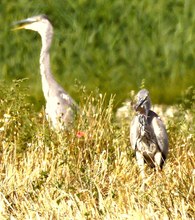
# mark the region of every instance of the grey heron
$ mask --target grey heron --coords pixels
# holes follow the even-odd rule
[[[50,65],[50,53],[49,53],[53,35],[53,28],[51,23],[46,15],[40,15],[31,17],[24,20],[18,21],[13,24],[16,27],[12,30],[27,29],[35,31],[39,33],[41,37],[42,42],[42,46],[40,54],[40,70],[42,81],[42,88],[43,92],[46,102],[46,107],[45,111],[48,119],[52,125],[56,129],[61,129],[68,128],[70,124],[72,124],[76,113],[78,109],[76,102],[71,98],[69,94],[65,92],[63,88],[57,83],[53,76]]]
[[[130,140],[132,148],[135,152],[138,165],[140,167],[142,178],[146,177],[145,176],[144,171],[144,163],[148,163],[151,167],[162,168],[164,163],[167,157],[168,151],[168,137],[165,126],[160,118],[156,113],[151,110],[151,102],[148,90],[143,89],[138,92],[137,97],[137,102],[135,106],[135,111],[136,109],[137,115],[133,119],[130,126]]]

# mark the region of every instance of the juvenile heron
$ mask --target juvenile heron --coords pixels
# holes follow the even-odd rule
[[[39,33],[41,37],[42,42],[42,46],[40,56],[40,70],[42,81],[42,88],[46,102],[46,109],[45,109],[47,117],[50,122],[55,129],[62,129],[67,128],[73,122],[76,112],[78,108],[76,103],[70,96],[69,94],[65,92],[63,88],[57,83],[52,74],[50,66],[50,56],[49,52],[52,41],[53,33],[53,29],[52,25],[48,19],[46,15],[40,15],[32,17],[14,23],[15,27],[14,30],[23,29],[27,29],[35,31]]]
[[[137,97],[137,102],[135,106],[135,111],[136,109],[137,115],[133,119],[130,126],[130,139],[131,145],[136,154],[136,158],[141,171],[142,178],[145,178],[144,171],[144,164],[145,162],[152,167],[162,168],[167,156],[168,152],[168,136],[164,125],[162,121],[158,115],[150,109],[151,107],[151,103],[148,90],[143,89],[138,92]]]

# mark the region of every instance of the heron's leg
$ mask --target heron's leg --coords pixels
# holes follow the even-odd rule
[[[159,171],[161,166],[162,160],[162,153],[160,152],[158,152],[154,155],[154,159],[157,171]]]
[[[143,154],[138,151],[136,151],[136,158],[138,165],[139,166],[142,179],[146,178],[145,177],[144,166],[144,158]]]
[[[144,158],[144,157],[142,153],[138,151],[136,151],[136,157],[137,161],[140,171],[142,180],[141,191],[145,191],[146,187],[146,181],[144,167],[145,169]]]

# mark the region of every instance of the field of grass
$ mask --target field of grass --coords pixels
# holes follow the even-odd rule
[[[144,192],[139,189],[142,183],[133,153],[129,145],[129,122],[134,114],[130,108],[127,119],[116,120],[113,110],[115,97],[108,97],[108,105],[105,99],[105,95],[95,91],[89,95],[85,88],[79,86],[77,89],[81,95],[80,105],[82,110],[73,128],[66,132],[56,132],[49,128],[48,122],[45,120],[44,109],[38,114],[33,105],[26,99],[28,88],[24,87],[25,82],[21,81],[11,82],[11,87],[4,87],[0,92],[0,212],[0,219],[111,219],[190,219],[195,219],[195,147],[195,126],[193,122],[195,118],[194,104],[195,92],[192,88],[185,92],[182,105],[178,106],[172,117],[165,116],[166,126],[168,131],[170,144],[169,156],[162,172],[156,173],[151,168],[147,169],[147,186]],[[78,137],[78,131],[84,131],[84,136]]]

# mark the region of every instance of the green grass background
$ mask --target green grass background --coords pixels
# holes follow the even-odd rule
[[[88,91],[99,90],[100,93],[115,94],[115,108],[121,105],[122,102],[128,98],[130,90],[138,90],[142,83],[150,90],[153,102],[156,103],[173,104],[180,101],[183,93],[188,87],[195,85],[195,64],[194,60],[195,54],[195,3],[191,0],[166,0],[152,1],[144,0],[140,1],[136,0],[65,0],[59,0],[55,1],[51,0],[43,1],[37,0],[31,1],[23,0],[13,1],[1,0],[0,7],[0,80],[8,84],[14,79],[28,78],[25,83],[29,88],[29,92],[30,98],[39,110],[44,101],[41,89],[41,81],[39,73],[39,56],[41,44],[39,35],[30,31],[24,30],[16,32],[10,31],[12,22],[32,16],[40,14],[47,14],[51,20],[54,27],[55,33],[51,53],[52,70],[55,77],[72,96],[78,103],[80,99],[76,84],[80,84],[86,87]]]

